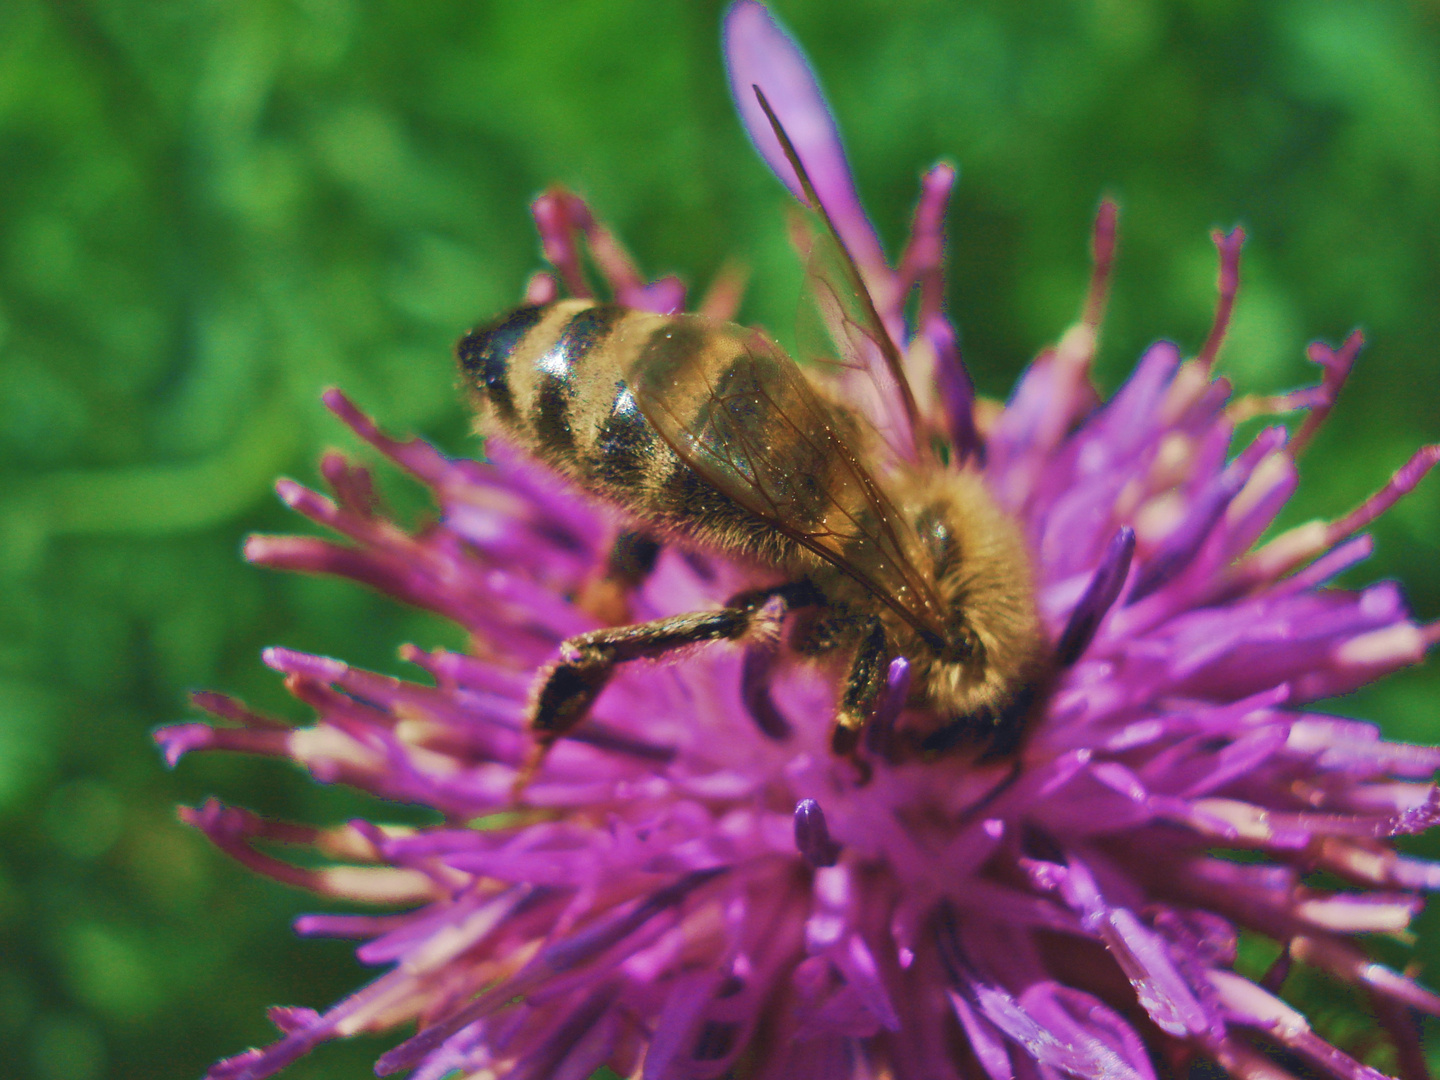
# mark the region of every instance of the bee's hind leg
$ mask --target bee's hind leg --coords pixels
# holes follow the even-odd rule
[[[633,625],[608,627],[578,635],[562,643],[558,658],[541,671],[527,715],[527,728],[535,740],[514,784],[517,792],[522,791],[552,745],[582,721],[620,663],[659,657],[682,648],[714,641],[772,637],[777,630],[776,624],[789,606],[814,602],[809,584],[801,583],[743,593],[719,610],[679,615]]]

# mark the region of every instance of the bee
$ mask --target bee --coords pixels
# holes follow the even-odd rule
[[[902,733],[888,746],[926,750],[961,742],[1002,749],[1014,746],[1050,665],[1023,531],[994,501],[973,464],[947,463],[927,449],[908,458],[897,454],[869,421],[759,331],[697,315],[661,315],[585,298],[518,308],[461,338],[456,351],[481,434],[511,443],[585,493],[618,509],[633,526],[611,560],[610,580],[635,584],[654,560],[657,542],[721,555],[754,568],[774,583],[742,593],[720,608],[629,625],[608,626],[570,638],[537,677],[525,720],[535,742],[526,777],[553,743],[581,723],[619,665],[714,641],[764,645],[793,611],[788,644],[796,654],[840,660],[845,672],[829,740],[834,753],[858,759],[866,728],[884,694],[891,660],[904,656],[911,672]],[[913,410],[895,347],[774,113],[770,116],[840,267],[823,287],[851,300],[847,325],[863,327]],[[784,727],[758,685],[746,685],[745,697],[761,715]],[[763,667],[746,663],[746,679]]]

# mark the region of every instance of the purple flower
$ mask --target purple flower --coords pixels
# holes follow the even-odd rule
[[[1212,332],[1195,359],[1158,342],[1114,396],[1102,402],[1089,377],[1115,238],[1115,207],[1103,204],[1095,229],[1095,272],[1081,321],[1029,367],[1005,407],[973,397],[944,308],[942,216],[954,173],[942,165],[926,175],[909,243],[892,269],[862,212],[822,96],[798,51],[759,4],[741,1],[726,16],[726,46],[736,98],[755,142],[792,191],[799,186],[749,88],[759,84],[791,135],[898,348],[923,424],[976,466],[1030,541],[1042,615],[1060,671],[1018,751],[988,758],[961,751],[897,764],[877,757],[867,783],[827,749],[836,688],[821,671],[718,645],[671,664],[622,666],[588,720],[555,746],[517,803],[512,790],[531,743],[521,723],[534,677],[564,639],[596,625],[574,600],[604,561],[620,522],[512,449],[496,444],[483,464],[386,436],[338,390],[324,400],[343,422],[433,492],[437,522],[409,533],[385,516],[366,470],[332,454],[321,465],[333,498],[281,480],[284,501],[344,539],[252,537],[246,556],[257,565],[344,576],[455,620],[472,635],[469,653],[401,651],[428,678],[406,682],[280,648],[264,655],[318,719],[297,730],[215,693],[196,702],[226,725],[180,724],[157,733],[170,763],[199,748],[291,758],[318,778],[437,809],[445,824],[415,829],[356,822],[326,829],[276,822],[212,802],[182,816],[254,870],[327,896],[382,906],[386,913],[302,917],[299,933],[359,939],[359,958],[388,970],[330,1010],[274,1009],[281,1040],[213,1067],[214,1080],[266,1077],[328,1039],[416,1024],[418,1032],[381,1057],[376,1072],[582,1080],[601,1066],[648,1080],[734,1076],[805,1080],[1077,1077],[1146,1080],[1206,1057],[1239,1078],[1285,1077],[1290,1067],[1351,1080],[1380,1074],[1319,1038],[1279,993],[1293,961],[1366,991],[1406,1080],[1425,1076],[1414,1014],[1440,1014],[1440,997],[1368,957],[1360,935],[1404,932],[1440,866],[1397,854],[1389,839],[1430,827],[1440,813],[1440,750],[1385,742],[1369,723],[1304,710],[1421,659],[1440,629],[1415,623],[1390,583],[1352,591],[1328,583],[1370,552],[1363,528],[1416,484],[1440,455],[1426,447],[1356,511],[1257,542],[1297,485],[1297,457],[1333,404],[1361,342],[1312,347],[1321,385],[1277,399],[1236,399],[1213,370],[1238,282],[1240,232],[1220,237],[1220,300]],[[534,205],[551,273],[530,282],[529,302],[586,294],[582,245],[620,303],[665,313],[685,309],[684,287],[672,279],[648,283],[578,197],[552,190]],[[636,620],[716,606],[751,583],[746,568],[665,548],[631,602]],[[861,351],[841,388],[899,446],[898,409]],[[882,729],[906,706],[909,666],[894,660],[871,728]],[[1279,946],[1268,972],[1236,970],[1241,929]],[[1301,413],[1295,435],[1275,425],[1233,450],[1235,424],[1259,414]],[[739,289],[725,280],[696,309],[719,318],[733,313]],[[312,848],[328,865],[300,867],[271,855],[275,843]]]

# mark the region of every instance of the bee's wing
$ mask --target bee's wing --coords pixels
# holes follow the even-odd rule
[[[921,427],[918,407],[893,335],[885,325],[861,271],[845,245],[791,141],[758,85],[753,90],[804,193],[806,210],[797,239],[802,250],[807,251],[807,291],[841,359],[828,357],[805,357],[833,367],[848,400],[852,400],[891,436],[886,440],[904,457],[913,457],[916,439]]]
[[[631,373],[630,390],[642,415],[693,472],[765,524],[797,542],[859,582],[930,641],[939,641],[942,625],[940,600],[917,565],[913,530],[859,458],[868,439],[861,420],[825,400],[788,356],[756,331],[746,334],[737,327],[723,363],[695,363],[681,380],[688,392],[677,394],[676,370],[661,364],[644,365]]]

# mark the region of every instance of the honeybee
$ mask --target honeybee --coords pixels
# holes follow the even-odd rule
[[[944,462],[927,447],[909,459],[897,454],[866,419],[757,330],[696,315],[660,315],[587,299],[568,299],[515,310],[461,338],[456,352],[482,434],[514,444],[587,494],[618,508],[635,528],[613,560],[611,577],[634,584],[653,561],[656,541],[718,554],[760,570],[775,583],[737,595],[725,607],[630,625],[609,626],[568,639],[537,677],[526,720],[535,742],[526,777],[553,743],[581,723],[619,664],[707,642],[767,643],[793,611],[788,644],[796,654],[842,659],[846,669],[830,737],[834,753],[859,759],[866,727],[884,693],[892,659],[905,657],[910,675],[903,728],[887,742],[886,753],[966,742],[993,749],[1013,746],[1050,664],[1034,596],[1033,576],[1022,531],[995,503],[973,465]],[[823,287],[851,299],[850,326],[861,325],[914,409],[897,352],[785,133],[769,114],[840,268]],[[762,726],[784,727],[758,684],[744,687]],[[747,683],[764,671],[747,662]]]

